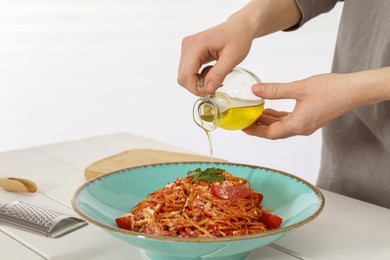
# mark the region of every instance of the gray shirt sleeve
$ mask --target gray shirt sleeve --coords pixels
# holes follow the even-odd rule
[[[295,0],[295,1],[299,8],[302,14],[302,17],[299,23],[294,26],[287,29],[284,31],[290,31],[295,30],[300,27],[308,21],[317,16],[323,13],[325,13],[329,11],[334,8],[334,7],[338,1],[339,0]]]

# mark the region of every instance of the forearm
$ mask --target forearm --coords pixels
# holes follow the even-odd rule
[[[377,103],[384,101],[390,100],[390,67],[386,67],[382,68],[358,72],[347,74],[345,74],[346,80],[346,84],[351,84],[352,89],[351,90],[351,99],[355,107]]]
[[[251,35],[253,39],[275,32],[286,29],[295,25],[301,20],[301,13],[294,0],[253,0],[240,10],[229,17],[229,20],[238,20],[240,24],[245,25],[247,30]]]

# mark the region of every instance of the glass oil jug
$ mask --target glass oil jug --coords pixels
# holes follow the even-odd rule
[[[197,125],[207,131],[211,131],[220,128],[228,130],[240,130],[249,126],[257,120],[262,113],[264,106],[264,100],[261,98],[253,94],[252,89],[253,85],[261,82],[259,78],[253,73],[243,68],[235,68],[228,74],[223,82],[221,87],[217,89],[215,95],[207,95],[197,100],[194,105],[193,110],[193,118]]]

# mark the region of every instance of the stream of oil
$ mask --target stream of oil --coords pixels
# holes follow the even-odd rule
[[[210,159],[210,163],[213,163],[214,162],[213,151],[212,139],[211,135],[211,131],[210,131],[206,129],[204,129],[205,132],[208,138],[209,145]]]

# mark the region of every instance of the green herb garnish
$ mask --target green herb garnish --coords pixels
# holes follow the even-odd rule
[[[217,182],[222,181],[225,179],[225,176],[221,175],[221,174],[226,171],[223,169],[212,167],[213,168],[208,168],[203,171],[202,171],[200,167],[193,171],[189,171],[187,174],[187,176],[191,176],[192,178],[191,183],[195,182],[196,181]]]

